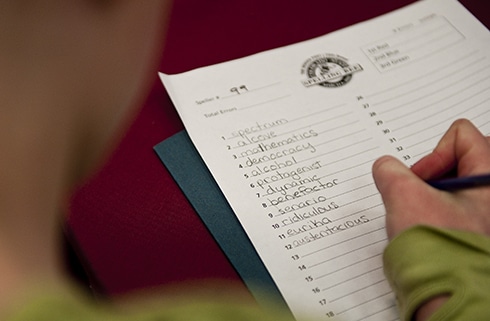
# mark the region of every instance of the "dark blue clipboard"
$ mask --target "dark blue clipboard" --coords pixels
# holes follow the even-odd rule
[[[158,144],[154,148],[157,154],[194,208],[254,297],[259,303],[274,300],[287,307],[277,287],[224,196],[193,144],[185,130],[184,130]]]

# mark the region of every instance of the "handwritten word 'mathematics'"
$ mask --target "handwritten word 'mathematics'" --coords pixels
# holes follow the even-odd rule
[[[274,149],[289,145],[305,139],[308,139],[319,135],[313,130],[308,130],[310,131],[299,133],[295,133],[291,136],[282,140],[277,141],[273,141],[269,143],[262,142],[255,146],[244,151],[239,155],[242,157],[251,156],[255,154],[266,152]],[[250,138],[247,136],[248,143],[244,141],[237,142],[237,146],[245,146],[252,142]],[[275,136],[267,136],[272,139],[276,137],[274,132],[270,132]],[[261,136],[261,138],[268,138],[265,136]]]

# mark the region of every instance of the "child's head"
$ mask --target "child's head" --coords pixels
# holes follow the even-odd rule
[[[26,0],[18,1],[0,0],[0,69],[3,75],[0,79],[0,86],[3,92],[0,96],[0,110],[3,115],[21,121],[37,115],[33,122],[48,121],[48,117],[58,121],[56,126],[66,126],[65,133],[78,135],[85,167],[97,160],[120,128],[132,107],[140,104],[151,79],[155,79],[157,61],[163,42],[163,37],[170,0],[76,0],[72,1],[58,0]]]

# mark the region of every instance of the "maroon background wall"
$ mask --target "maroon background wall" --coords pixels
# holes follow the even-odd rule
[[[99,283],[99,290],[111,295],[126,293],[146,287],[213,278],[239,282],[238,276],[154,152],[154,145],[184,128],[166,92],[156,75],[151,92],[125,136],[104,167],[88,182],[76,192],[71,203],[68,229],[92,275]],[[241,1],[219,0],[175,0],[164,50],[161,54],[160,71],[175,73],[244,56],[318,36],[376,16],[413,2],[412,0],[344,1],[322,0],[253,0]],[[462,0],[461,2],[485,24],[490,27],[490,4],[485,0]]]

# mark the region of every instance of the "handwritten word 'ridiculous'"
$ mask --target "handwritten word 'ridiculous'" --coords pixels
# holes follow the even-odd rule
[[[302,222],[309,219],[322,215],[326,213],[340,208],[341,207],[334,202],[329,202],[331,203],[321,206],[316,206],[318,207],[313,206],[311,210],[303,211],[293,212],[293,214],[289,215],[281,220],[282,226],[286,226]]]

